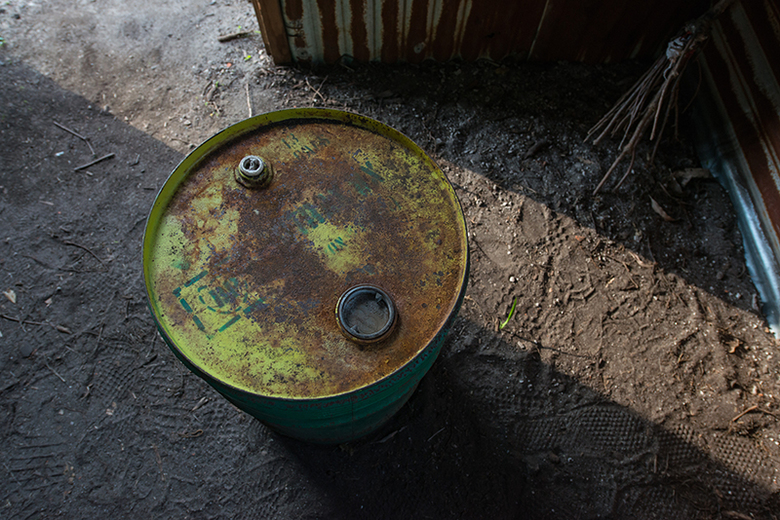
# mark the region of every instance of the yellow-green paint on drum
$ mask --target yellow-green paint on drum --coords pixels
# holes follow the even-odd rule
[[[345,440],[353,437],[348,417],[335,431],[327,432],[340,419],[327,416],[367,406],[366,418],[402,405],[437,354],[444,334],[462,302],[468,271],[468,250],[465,221],[454,190],[440,169],[420,148],[402,134],[372,119],[350,113],[323,109],[293,109],[256,116],[232,126],[200,145],[173,171],[156,198],[147,223],[143,247],[144,274],[150,306],[160,332],[179,359],[240,407],[288,434],[312,440]],[[392,332],[377,343],[359,344],[341,331],[335,311],[340,295],[362,283],[380,288],[394,302],[397,319]],[[235,174],[242,157],[260,156],[274,173],[269,185],[262,188],[245,187]],[[314,433],[299,432],[314,423]],[[320,436],[316,424],[324,420]],[[366,423],[363,430],[377,426]]]

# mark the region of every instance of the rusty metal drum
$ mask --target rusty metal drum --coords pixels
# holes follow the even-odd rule
[[[335,443],[350,441],[377,429],[402,407],[434,361],[465,295],[469,258],[465,220],[453,188],[437,165],[414,143],[398,131],[369,118],[331,109],[292,109],[257,116],[231,126],[192,151],[171,174],[156,197],[147,222],[143,245],[143,268],[149,304],[160,333],[180,361],[238,407],[282,434],[312,442]]]

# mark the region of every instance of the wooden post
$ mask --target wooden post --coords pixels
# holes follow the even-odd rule
[[[279,65],[291,63],[293,61],[287,37],[281,10],[280,0],[251,0],[257,17],[262,37],[267,51],[273,59],[275,64]]]

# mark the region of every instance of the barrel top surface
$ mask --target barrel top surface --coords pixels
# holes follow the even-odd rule
[[[468,254],[465,222],[452,186],[431,159],[405,136],[380,123],[358,115],[322,109],[295,109],[257,116],[237,124],[209,139],[185,158],[166,181],[151,210],[144,238],[144,272],[151,309],[160,330],[179,355],[208,377],[239,390],[278,398],[303,399],[333,396],[363,388],[386,377],[413,360],[440,333],[459,303],[467,276]],[[336,309],[341,294],[363,283],[382,289],[395,306],[396,321],[391,333],[376,343],[360,344],[348,338],[339,327]],[[274,174],[267,187],[250,189],[237,181],[236,170],[243,157],[260,156]]]

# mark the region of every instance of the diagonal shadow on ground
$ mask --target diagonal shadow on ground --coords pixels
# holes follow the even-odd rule
[[[484,344],[474,345],[470,339],[479,326],[460,319],[441,356],[406,408],[381,431],[364,440],[340,447],[318,447],[291,440],[283,441],[330,499],[334,515],[346,518],[565,518],[743,518],[771,518],[779,503],[770,490],[773,473],[762,452],[722,434],[711,435],[688,427],[667,429],[610,400],[540,360],[538,347],[529,342],[523,347],[483,331]],[[706,455],[714,451],[719,459]]]
[[[596,369],[606,357],[576,342],[548,341],[543,323],[533,324],[533,305],[518,307],[517,337],[489,330],[491,309],[480,314],[481,301],[468,300],[438,363],[402,412],[374,436],[342,447],[315,447],[279,437],[229,405],[200,380],[184,370],[158,338],[146,307],[141,274],[140,241],[146,215],[157,188],[182,156],[20,64],[0,65],[4,96],[0,111],[0,258],[5,296],[0,304],[3,383],[0,387],[0,452],[4,514],[14,519],[40,516],[117,517],[346,518],[449,517],[612,518],[716,517],[722,513],[770,518],[778,506],[773,481],[776,462],[758,451],[750,432],[703,431],[678,420],[663,423],[598,392],[561,367],[574,346],[575,363]],[[475,276],[483,284],[495,273],[507,273],[475,248]],[[88,138],[98,155],[114,153],[114,157],[81,170],[73,169],[92,160],[87,143],[53,124],[54,120]],[[693,337],[675,343],[683,365]],[[753,423],[753,428],[769,430],[772,423]],[[650,295],[666,300],[653,284]]]

